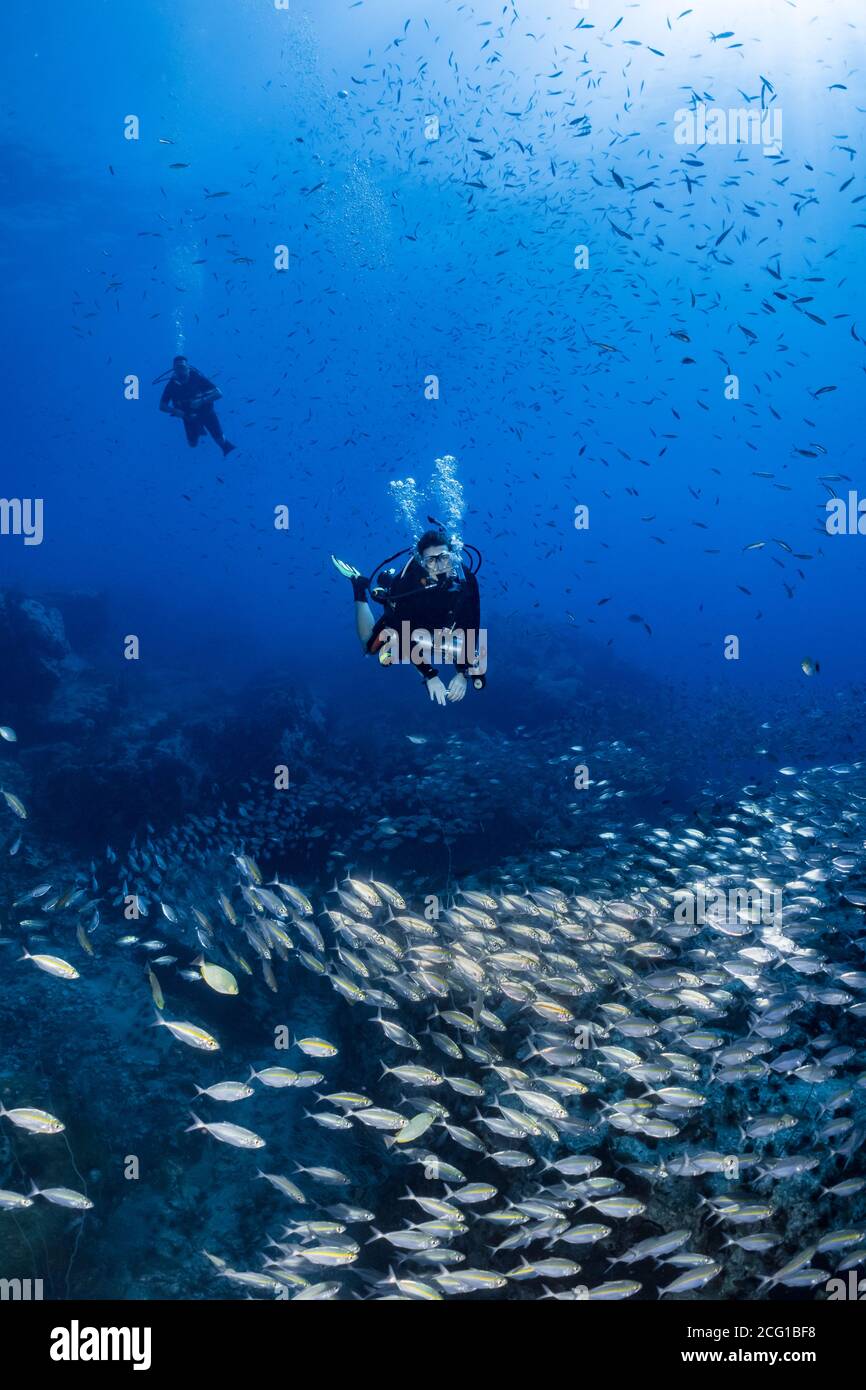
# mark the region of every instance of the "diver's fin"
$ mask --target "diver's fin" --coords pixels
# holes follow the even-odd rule
[[[330,558],[337,572],[343,576],[350,579],[360,577],[360,571],[353,566],[341,560],[332,554]]]

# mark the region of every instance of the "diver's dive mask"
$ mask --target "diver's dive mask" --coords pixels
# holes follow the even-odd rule
[[[418,562],[428,576],[435,579],[439,582],[453,574],[454,562],[455,558],[450,548],[443,548],[437,554],[424,556],[417,555]]]

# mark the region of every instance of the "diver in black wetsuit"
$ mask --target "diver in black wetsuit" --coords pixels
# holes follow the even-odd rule
[[[225,439],[217,416],[214,410],[213,402],[221,397],[221,392],[213,383],[194,368],[190,367],[187,358],[178,355],[173,361],[172,373],[164,389],[160,402],[160,410],[183,420],[187,441],[190,447],[195,447],[203,434],[208,432],[222,450],[224,457],[237,447]]]
[[[452,549],[443,530],[425,531],[402,569],[381,572],[372,594],[385,610],[376,621],[366,598],[372,582],[346,563],[331,556],[338,572],[351,579],[354,595],[357,633],[366,653],[379,655],[380,664],[409,663],[419,670],[431,700],[440,705],[464,699],[469,679],[478,690],[485,684],[486,648],[480,626],[480,594],[475,574]],[[430,658],[455,665],[455,673],[446,688]]]

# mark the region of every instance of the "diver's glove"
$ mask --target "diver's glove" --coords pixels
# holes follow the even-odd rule
[[[432,702],[445,706],[447,699],[447,691],[445,686],[438,674],[434,673],[432,676],[425,678],[425,684],[430,698]]]
[[[452,678],[447,688],[447,697],[450,702],[458,702],[464,698],[468,687],[468,682],[466,676],[462,671],[458,671]]]

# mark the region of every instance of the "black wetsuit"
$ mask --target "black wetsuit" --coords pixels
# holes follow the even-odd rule
[[[401,661],[411,661],[412,643],[407,650],[402,623],[409,623],[409,631],[424,629],[433,636],[452,628],[472,636],[476,649],[479,641],[480,617],[480,596],[477,580],[468,567],[462,565],[460,577],[452,576],[441,582],[432,576],[413,558],[405,570],[392,576],[386,572],[379,576],[378,586],[387,590],[388,595],[383,614],[376,622],[367,645],[368,652],[375,652],[383,644],[379,636],[386,627],[396,630],[399,636]],[[438,673],[437,668],[416,659],[413,663],[426,681]],[[455,669],[465,675],[474,655],[470,648],[466,653],[471,661],[455,661]]]
[[[192,399],[216,389],[213,383],[194,368],[190,368],[186,381],[181,382],[172,376],[166,384],[160,403],[161,408],[173,406],[186,412]],[[206,430],[221,447],[226,443],[213,403],[209,401],[205,405],[191,413],[184,413],[183,420],[187,441],[194,448]]]

